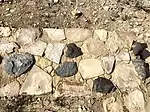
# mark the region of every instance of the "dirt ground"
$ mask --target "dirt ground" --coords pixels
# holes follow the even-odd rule
[[[106,29],[111,31],[114,30],[125,30],[129,31],[131,30],[136,32],[140,35],[149,30],[150,20],[150,16],[148,8],[143,5],[139,5],[139,0],[59,0],[57,3],[57,0],[16,0],[17,1],[3,0],[7,2],[2,2],[1,1],[0,8],[0,26],[19,27],[28,27],[28,26],[44,28],[50,27],[51,28],[70,28],[74,27],[77,28],[100,29]],[[94,95],[89,96],[71,97],[70,96],[66,97],[61,97],[54,100],[49,93],[45,95],[37,96],[21,96],[10,98],[4,97],[0,99],[0,112],[54,112],[58,111],[63,112],[77,112],[81,108],[83,112],[103,112],[102,108],[101,99],[97,96],[92,96]],[[125,108],[124,112],[129,112]],[[78,105],[82,106],[79,109]]]

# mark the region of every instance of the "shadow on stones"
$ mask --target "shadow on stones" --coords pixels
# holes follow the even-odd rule
[[[144,61],[144,65],[143,64],[145,71],[146,75],[145,79],[149,78],[150,77],[149,64],[145,62],[145,60],[150,56],[150,52],[145,48],[148,48],[148,45],[146,43],[142,43],[134,41],[133,44],[134,47],[132,47],[133,52],[135,56],[140,56],[140,59]]]

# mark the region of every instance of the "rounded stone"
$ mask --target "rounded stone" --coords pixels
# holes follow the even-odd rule
[[[73,58],[77,57],[82,55],[84,53],[81,51],[81,47],[80,49],[75,43],[71,43],[67,45],[66,57]]]
[[[57,67],[55,71],[57,75],[63,77],[67,77],[75,75],[78,71],[77,63],[75,62],[64,62],[63,64]]]
[[[29,69],[34,63],[34,58],[31,54],[27,53],[15,53],[17,54],[13,54],[9,56],[7,56],[9,57],[5,59],[5,61],[4,68],[7,73],[17,75],[17,76],[22,74],[26,72],[28,69],[29,71]]]
[[[113,83],[108,79],[102,77],[98,77],[98,78],[94,80],[93,85],[93,90],[95,90],[97,92],[105,93],[109,93],[115,90],[115,87]]]

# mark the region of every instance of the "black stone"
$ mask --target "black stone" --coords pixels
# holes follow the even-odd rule
[[[5,63],[4,67],[6,72],[10,74],[14,74],[14,75],[18,76],[24,73],[30,69],[34,63],[34,58],[31,54],[27,53],[16,53],[18,54],[14,54],[10,55],[6,60],[5,58]]]
[[[67,77],[75,75],[78,71],[77,64],[76,62],[64,62],[63,64],[58,67],[57,67],[55,71],[57,75],[63,77]]]
[[[138,42],[134,42],[133,45],[132,49],[135,56],[140,55],[141,55],[141,54],[143,51],[144,50],[147,48],[147,44]]]
[[[113,92],[116,88],[112,82],[108,79],[100,77],[98,77],[98,78],[94,80],[93,85],[93,90],[97,91],[95,92],[108,93]]]
[[[84,53],[81,51],[81,47],[80,49],[75,43],[71,43],[67,45],[66,57],[73,58],[77,57],[82,55]]]

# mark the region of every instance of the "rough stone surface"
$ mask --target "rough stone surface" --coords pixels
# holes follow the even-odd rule
[[[70,29],[65,29],[65,34],[67,39],[73,42],[78,42],[86,40],[88,38],[92,37],[92,32],[91,31],[87,29],[84,29],[80,28],[82,29],[78,28],[68,28]]]
[[[0,53],[11,53],[15,50],[13,49],[18,49],[19,47],[16,43],[12,42],[5,41],[1,41],[0,44]]]
[[[40,58],[36,61],[36,65],[37,65],[43,69],[47,67],[52,65],[52,62],[46,58],[42,57],[38,57]]]
[[[106,73],[108,74],[112,73],[113,69],[114,69],[115,61],[115,57],[113,56],[110,56],[106,57],[102,57],[102,61],[103,67]]]
[[[143,45],[137,42],[135,42],[133,47],[132,48],[134,55],[136,55],[136,56],[140,54],[144,49],[144,47],[142,46]]]
[[[111,98],[107,98],[107,99],[103,101],[103,104],[104,112],[124,112],[123,105],[123,104],[120,99],[117,99],[117,100],[113,97],[109,97]]]
[[[53,91],[52,90],[52,77],[48,74],[38,67],[37,66],[33,66],[32,70],[27,74],[29,74],[26,79],[22,86],[19,94],[26,93],[32,95],[38,95],[43,94],[49,92]]]
[[[103,41],[92,39],[90,39],[85,42],[86,49],[87,49],[89,53],[95,56],[104,56],[108,54],[108,50],[105,45]]]
[[[86,60],[81,60],[79,64],[79,71],[84,79],[86,79],[96,77],[100,75],[104,74],[104,70],[103,70],[101,61],[96,59],[84,59]]]
[[[45,57],[54,62],[58,64],[59,64],[63,50],[65,46],[65,44],[59,43],[51,44],[50,42],[47,46],[45,53]]]
[[[94,30],[94,38],[98,38],[103,41],[106,41],[108,37],[108,32],[106,30],[102,29],[100,30],[99,28],[98,30]]]
[[[71,43],[67,45],[66,57],[73,58],[80,56],[83,54],[81,50],[81,48],[79,48],[75,43]]]
[[[146,63],[141,59],[140,59],[139,55],[136,59],[132,60],[133,66],[134,64],[135,69],[140,77],[140,78],[144,80],[146,77],[148,72],[149,72],[147,68],[146,70]]]
[[[26,72],[34,63],[34,58],[31,54],[25,53],[26,54],[22,53],[16,53],[18,54],[13,54],[9,56],[5,59],[4,68],[7,73],[16,75],[20,75]]]
[[[137,73],[134,69],[133,65],[131,64],[119,63],[121,64],[116,65],[115,68],[114,72],[112,74],[112,82],[116,85],[123,91],[128,91],[129,89],[129,91],[134,88],[139,87],[141,81],[138,77],[137,79]]]
[[[0,36],[6,37],[10,36],[11,32],[10,28],[8,27],[0,27]]]
[[[58,67],[57,67],[55,71],[57,75],[63,77],[67,77],[75,75],[78,71],[77,64],[76,62],[64,62],[63,64]]]
[[[14,36],[15,36],[17,41],[19,44],[24,46],[25,45],[31,45],[36,42],[37,39],[38,41],[38,37],[39,38],[41,34],[38,28],[21,28],[17,30]]]
[[[125,97],[124,102],[125,100],[125,105],[128,109],[130,112],[146,112],[145,107],[145,103],[143,94],[139,89],[138,91],[137,89],[129,93],[129,95]]]
[[[16,81],[14,81],[10,83],[5,86],[0,88],[0,95],[1,97],[6,96],[17,96],[19,92],[19,87],[20,89],[19,85],[20,86],[18,82]]]
[[[45,31],[50,39],[60,41],[66,39],[64,32],[64,29],[56,29],[44,28],[43,31]]]
[[[115,87],[112,82],[108,79],[100,77],[98,77],[98,78],[94,80],[93,85],[93,90],[95,90],[97,92],[106,93],[110,93],[110,92],[115,90],[112,90],[116,88]]]
[[[129,63],[130,59],[130,54],[127,52],[120,52],[116,57],[116,61],[119,62],[123,61]]]
[[[36,42],[32,45],[31,46],[26,48],[27,47],[23,48],[23,52],[27,52],[34,55],[42,56],[46,48],[47,45],[48,44],[42,41],[38,41]]]

